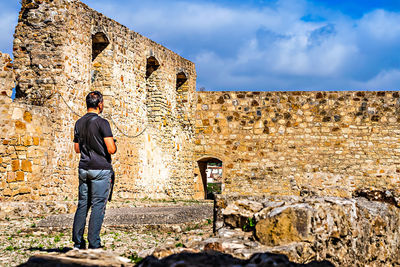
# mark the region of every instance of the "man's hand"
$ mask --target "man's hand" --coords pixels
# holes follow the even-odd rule
[[[74,143],[74,149],[76,153],[80,153],[79,143]]]
[[[105,143],[107,148],[108,153],[113,154],[115,154],[117,152],[117,148],[115,143],[113,137],[105,137],[104,140]]]

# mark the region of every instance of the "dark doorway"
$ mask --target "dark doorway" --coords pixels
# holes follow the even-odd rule
[[[154,71],[156,71],[160,66],[159,62],[158,61],[154,56],[151,56],[147,58],[146,73],[146,79],[148,79]]]
[[[215,194],[221,194],[223,187],[223,162],[216,158],[207,157],[209,158],[204,158],[198,161],[198,164],[203,183],[205,195],[205,199],[213,199]]]
[[[92,60],[93,62],[96,58],[109,44],[110,43],[107,37],[104,33],[100,32],[96,33],[97,34],[92,35]]]
[[[183,72],[181,72],[177,74],[176,81],[176,90],[179,90],[182,85],[188,80],[186,74]]]

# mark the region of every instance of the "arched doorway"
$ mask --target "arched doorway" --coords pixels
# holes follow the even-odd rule
[[[213,199],[214,194],[218,194],[222,193],[223,187],[223,163],[220,159],[211,157],[207,157],[201,159],[197,161],[204,187],[205,199]]]
[[[146,79],[150,79],[149,78],[153,72],[157,70],[160,66],[160,64],[157,59],[153,56],[151,56],[147,58],[146,69]]]

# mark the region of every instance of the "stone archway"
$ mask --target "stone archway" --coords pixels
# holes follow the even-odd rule
[[[213,199],[213,195],[222,193],[224,187],[223,182],[223,161],[215,157],[204,157],[197,161],[197,162],[201,177],[203,183],[204,193],[204,199]]]

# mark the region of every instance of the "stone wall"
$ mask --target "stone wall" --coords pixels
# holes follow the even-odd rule
[[[61,201],[77,199],[77,165],[80,157],[74,153],[72,143],[74,122],[85,113],[85,95],[92,90],[100,90],[105,96],[105,107],[103,116],[109,120],[118,146],[118,152],[113,158],[116,175],[115,199],[146,198],[192,198],[196,195],[193,171],[194,129],[193,124],[196,74],[194,64],[162,46],[132,31],[120,24],[91,9],[79,1],[55,0],[36,1],[24,0],[15,33],[14,46],[14,68],[16,79],[16,98],[14,102],[2,105],[1,126],[6,135],[1,136],[2,146],[0,152],[4,162],[0,174],[2,178],[0,197],[6,201],[22,200]]]
[[[47,201],[55,198],[60,191],[65,190],[54,188],[63,182],[58,180],[48,179],[47,167],[53,155],[51,149],[47,149],[52,146],[52,140],[53,130],[48,120],[51,116],[50,112],[47,108],[31,105],[18,101],[13,102],[11,98],[12,90],[15,85],[14,75],[11,60],[9,56],[5,54],[1,54],[1,59],[0,66],[1,70],[0,83],[2,92],[0,96],[0,124],[2,133],[0,139],[0,182],[1,180],[0,197],[1,200],[38,200],[42,196],[47,196]],[[0,210],[4,210],[4,204]]]
[[[144,198],[205,198],[204,167],[209,160],[223,161],[223,193],[298,195],[324,195],[350,197],[358,188],[370,188],[399,190],[398,146],[399,96],[398,92],[199,92],[195,92],[196,74],[194,64],[171,51],[91,9],[77,0],[23,0],[14,41],[14,61],[12,67],[9,57],[2,55],[0,81],[3,86],[2,124],[1,151],[2,160],[0,197],[5,200],[75,200],[76,196],[78,155],[74,154],[72,143],[74,122],[85,113],[84,97],[90,90],[100,90],[105,96],[105,110],[103,116],[110,120],[119,149],[113,158],[117,179],[115,194],[116,199]],[[12,103],[9,97],[14,83],[15,72],[16,100]]]
[[[383,188],[399,190],[400,158],[399,139],[400,105],[399,92],[199,92],[197,102],[196,125],[196,160],[209,157],[223,160],[224,193],[287,195],[324,195],[350,197],[357,188]]]
[[[8,54],[4,54],[0,52],[0,92],[1,96],[5,96],[11,99],[12,94],[12,90],[15,86],[15,80],[14,73],[12,67],[13,67],[11,58]],[[11,101],[10,99],[9,102]]]

